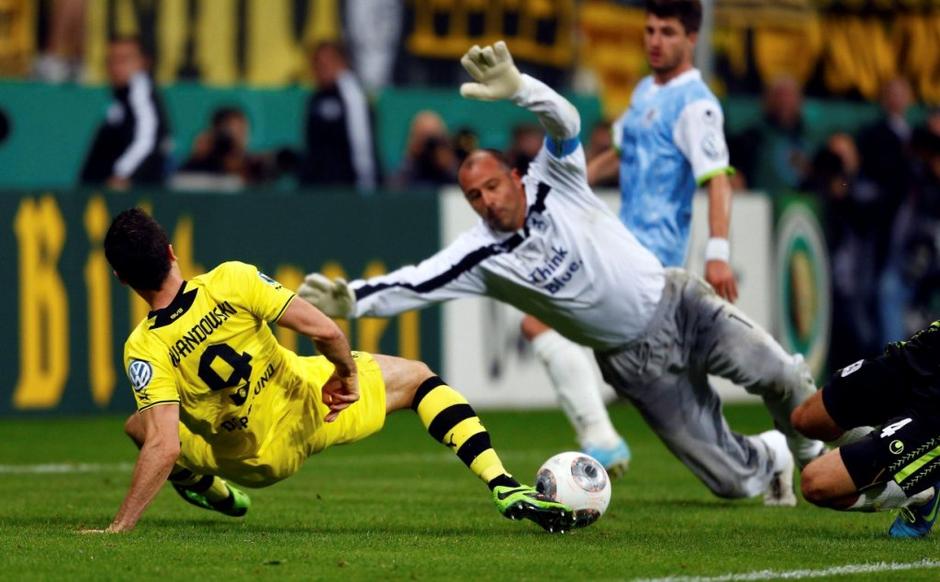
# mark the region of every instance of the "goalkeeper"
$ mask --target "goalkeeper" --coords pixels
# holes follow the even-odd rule
[[[822,444],[799,435],[790,424],[790,412],[816,390],[803,359],[788,354],[764,331],[697,277],[679,269],[664,269],[654,255],[641,245],[588,186],[583,148],[579,142],[580,118],[573,106],[544,84],[518,72],[504,43],[485,48],[473,47],[460,61],[476,82],[462,85],[462,96],[480,99],[508,99],[536,114],[548,133],[544,145],[524,177],[513,171],[498,152],[482,150],[470,154],[459,169],[458,180],[467,200],[482,220],[445,249],[416,265],[350,284],[311,273],[300,288],[300,295],[334,317],[386,316],[461,297],[485,295],[510,304],[548,324],[570,340],[593,349],[606,381],[636,406],[669,449],[719,497],[738,498],[763,494],[768,505],[792,505],[797,502],[792,489],[793,452],[802,465],[819,453]],[[722,415],[719,397],[708,381],[708,373],[724,376],[762,397],[778,429],[749,437],[731,431]]]

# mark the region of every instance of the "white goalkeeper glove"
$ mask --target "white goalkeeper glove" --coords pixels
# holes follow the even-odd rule
[[[475,44],[461,59],[461,64],[477,82],[465,83],[460,87],[460,92],[463,97],[482,100],[492,100],[509,99],[519,92],[523,84],[522,76],[514,64],[505,42],[499,41],[492,46],[481,48]]]
[[[344,279],[340,278],[333,280],[319,273],[311,273],[306,276],[304,282],[298,290],[298,295],[316,307],[329,317],[338,318],[348,318],[353,314],[356,302],[355,293]]]

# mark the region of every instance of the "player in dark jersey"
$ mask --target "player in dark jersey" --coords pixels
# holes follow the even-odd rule
[[[856,427],[876,427],[863,438],[829,452],[807,465],[802,473],[802,489],[805,499],[817,505],[839,510],[868,511],[900,509],[900,514],[889,529],[891,537],[922,537],[928,534],[937,517],[940,500],[938,484],[940,480],[940,324],[939,320],[906,341],[889,344],[883,354],[873,359],[863,359],[837,371],[827,385],[793,412],[792,421],[794,427],[808,437],[834,441]]]

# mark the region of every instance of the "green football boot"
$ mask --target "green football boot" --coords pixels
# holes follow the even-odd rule
[[[225,500],[213,502],[207,499],[205,495],[187,488],[184,486],[173,484],[174,490],[187,502],[198,507],[209,510],[216,511],[228,516],[237,517],[245,516],[251,504],[250,498],[246,493],[227,482],[225,484],[229,492],[229,496]]]
[[[575,520],[574,512],[566,505],[553,501],[530,486],[522,485],[516,487],[504,486],[496,486],[493,490],[493,499],[500,513],[510,519],[517,520],[525,518],[534,522],[547,531],[555,533],[563,533],[569,530],[574,526]]]

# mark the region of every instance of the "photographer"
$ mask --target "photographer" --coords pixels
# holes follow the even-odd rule
[[[223,107],[216,110],[213,114],[210,128],[202,133],[195,139],[190,158],[184,163],[180,171],[184,176],[184,185],[180,184],[179,174],[174,179],[174,185],[181,187],[195,187],[193,176],[207,176],[227,177],[232,179],[228,187],[238,187],[249,184],[255,184],[271,178],[276,174],[276,163],[269,155],[253,155],[248,153],[248,147],[250,128],[247,117],[240,109],[233,107]],[[219,186],[224,187],[220,180],[216,180]]]

